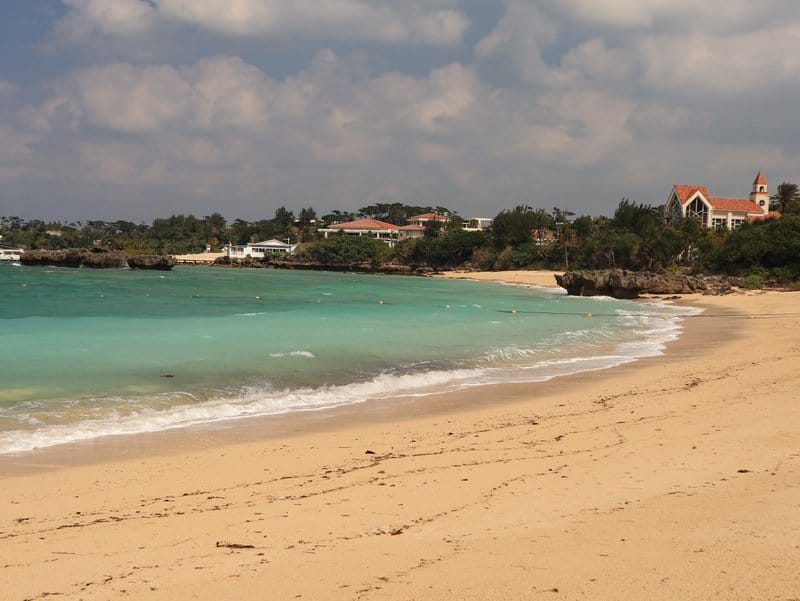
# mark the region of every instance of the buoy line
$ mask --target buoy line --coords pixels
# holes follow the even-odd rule
[[[527,311],[515,309],[507,310],[497,309],[496,312],[512,314],[535,314],[561,316],[574,316],[591,317],[595,316],[604,317],[659,317],[662,315],[646,313],[596,313],[574,312],[532,311]],[[750,319],[757,318],[800,317],[800,312],[788,312],[786,313],[750,313],[746,314],[732,313],[714,314],[708,313],[690,314],[664,315],[664,317],[687,318],[746,318]]]

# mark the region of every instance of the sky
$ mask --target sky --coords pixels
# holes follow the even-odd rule
[[[147,222],[170,214],[222,215],[250,220],[270,218],[278,207],[352,211],[378,201],[448,207],[465,217],[489,216],[521,204],[550,211],[555,206],[581,214],[611,215],[622,197],[653,205],[664,203],[673,183],[707,185],[716,196],[747,197],[757,171],[762,168],[773,192],[782,181],[800,182],[800,4],[795,0],[205,0],[0,0],[0,215],[49,220],[122,219]]]

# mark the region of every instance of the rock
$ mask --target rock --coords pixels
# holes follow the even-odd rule
[[[96,247],[91,249],[34,250],[24,252],[19,261],[26,265],[51,265],[63,267],[119,268],[170,270],[176,263],[175,257],[163,255],[129,255],[120,251]]]
[[[131,269],[165,270],[171,270],[176,263],[175,257],[170,255],[141,254],[143,255],[126,255],[127,262]]]
[[[708,277],[677,273],[668,273],[660,274],[619,269],[608,269],[606,270],[589,270],[571,271],[564,274],[555,276],[558,285],[566,289],[569,295],[584,296],[592,296],[601,295],[624,299],[633,299],[644,293],[665,295],[688,294],[710,291],[717,294],[729,291],[731,286],[720,277]]]

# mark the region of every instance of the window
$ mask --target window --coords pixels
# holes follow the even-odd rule
[[[716,218],[716,217],[712,219],[712,225],[713,229],[718,230],[727,229],[727,218]]]
[[[690,217],[698,218],[704,226],[708,223],[708,209],[707,207],[700,197],[695,197],[690,203],[687,208],[686,215]]]
[[[683,216],[682,211],[682,207],[677,197],[674,193],[668,204],[667,213],[666,217],[668,222],[673,225],[679,223]]]
[[[745,221],[743,218],[734,218],[736,219],[732,219],[731,225],[732,229],[736,230],[741,228]]]

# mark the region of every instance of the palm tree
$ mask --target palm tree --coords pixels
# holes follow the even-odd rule
[[[576,245],[576,234],[573,226],[570,222],[565,220],[558,225],[557,234],[559,246],[563,249],[564,255],[564,267],[565,271],[569,271],[569,248]]]
[[[777,193],[772,196],[771,200],[781,213],[800,212],[800,193],[798,190],[798,185],[788,182],[783,182],[778,186]]]

